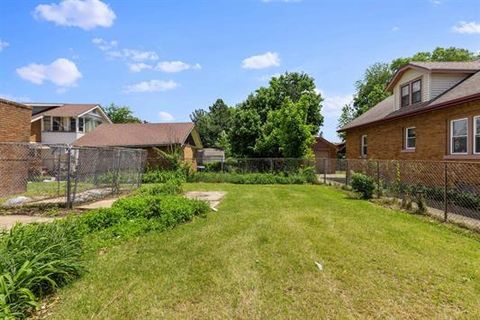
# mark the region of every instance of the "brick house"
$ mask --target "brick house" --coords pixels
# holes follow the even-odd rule
[[[319,136],[315,138],[315,142],[312,148],[313,153],[314,153],[317,172],[323,172],[323,167],[325,166],[327,173],[335,173],[336,167],[336,157],[337,149],[336,145],[332,143],[324,138]]]
[[[71,144],[76,140],[85,134],[94,130],[100,125],[104,123],[112,123],[99,104],[85,104],[27,103],[32,109],[30,141],[33,142],[48,144]]]
[[[396,73],[386,88],[393,94],[339,130],[346,133],[346,159],[355,159],[441,160],[480,160],[480,60],[470,62],[411,62]]]
[[[25,105],[0,98],[0,197],[18,193],[22,193],[26,191],[28,176],[28,145],[16,144],[9,144],[13,142],[26,143],[29,141],[30,133],[30,128],[31,108]]]
[[[144,123],[140,124],[136,123],[122,124],[102,124],[95,130],[85,135],[74,142],[74,146],[95,147],[121,147],[143,149],[147,150],[147,165],[151,167],[162,166],[164,161],[156,150],[160,150],[168,152],[174,149],[180,150],[183,160],[191,163],[195,169],[197,165],[197,150],[202,148],[201,140],[195,124],[191,122],[186,123]]]

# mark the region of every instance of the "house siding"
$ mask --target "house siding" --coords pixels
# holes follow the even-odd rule
[[[24,145],[8,144],[0,144],[0,196],[7,196],[13,194],[26,192],[28,173],[28,146]],[[30,130],[31,108],[14,105],[4,101],[0,101],[0,142],[28,142],[30,137]]]
[[[473,154],[473,117],[480,115],[480,102],[471,102],[473,103],[462,104],[444,109],[432,111],[408,117],[351,129],[346,131],[346,137],[347,159],[356,159],[361,158],[360,149],[360,140],[362,135],[367,135],[368,139],[368,150],[366,158],[375,159],[418,160],[473,160],[480,161],[480,156]],[[463,156],[449,156],[449,135],[450,121],[459,118],[469,118],[469,155]],[[404,141],[404,129],[408,127],[416,127],[416,147],[414,152],[405,151],[403,147]]]
[[[407,83],[413,80],[421,78],[422,82],[422,101],[428,101],[430,93],[430,74],[415,69],[411,69],[406,71],[395,86],[393,91],[395,99],[395,108],[396,110],[400,109],[400,88]]]
[[[430,99],[436,98],[438,96],[454,86],[464,79],[469,75],[467,74],[460,74],[436,73],[432,73],[430,76],[431,81],[430,82]]]
[[[35,142],[39,143],[43,140],[41,140],[41,135],[42,127],[41,120],[38,120],[33,122],[32,121],[31,125],[30,142]]]

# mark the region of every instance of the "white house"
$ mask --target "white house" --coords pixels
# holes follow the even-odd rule
[[[90,132],[103,123],[113,123],[98,104],[61,104],[43,103],[25,103],[32,108],[31,128],[30,141],[45,144],[71,144],[86,133]]]

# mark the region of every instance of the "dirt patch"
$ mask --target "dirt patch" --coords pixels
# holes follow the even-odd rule
[[[226,192],[210,191],[212,192],[200,191],[192,191],[190,192],[186,192],[185,195],[187,198],[192,199],[200,200],[208,202],[213,210],[216,210],[217,207],[220,203],[223,198],[226,194]]]
[[[0,216],[0,229],[8,229],[12,228],[15,224],[20,223],[24,224],[27,223],[44,223],[51,222],[56,218],[44,217],[37,216],[17,215],[7,215],[5,216]]]

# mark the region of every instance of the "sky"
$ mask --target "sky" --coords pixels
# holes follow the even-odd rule
[[[326,120],[321,130],[327,139],[338,141],[336,133],[337,120],[342,106],[352,100],[355,82],[360,79],[368,66],[376,62],[388,62],[395,58],[433,49],[438,46],[446,47],[453,46],[465,48],[475,52],[480,51],[480,0],[405,0],[401,1],[345,0],[143,0],[128,1],[121,0],[0,0],[0,96],[20,102],[60,102],[128,105],[139,118],[152,122],[188,121],[192,110],[207,107],[220,97],[229,105],[237,105],[257,88],[268,85],[270,77],[289,71],[302,71],[311,75],[324,99],[322,113]]]

